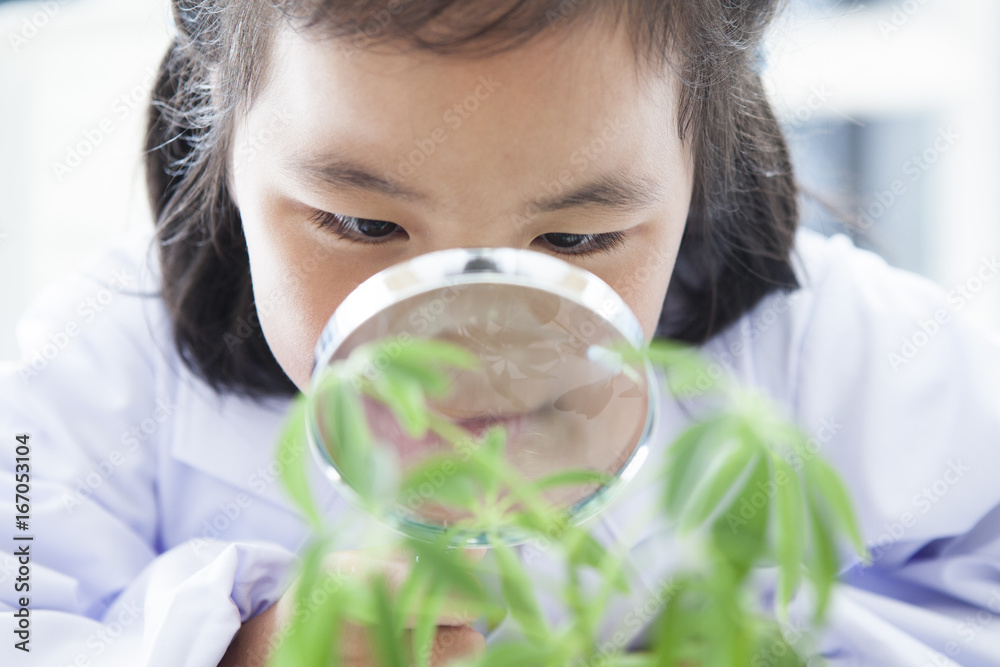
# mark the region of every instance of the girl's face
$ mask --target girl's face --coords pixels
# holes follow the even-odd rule
[[[414,256],[446,248],[503,246],[549,253],[598,275],[621,295],[639,319],[648,341],[653,337],[684,228],[692,188],[693,160],[688,146],[680,141],[675,123],[680,82],[675,76],[655,78],[638,73],[628,36],[595,22],[546,32],[514,50],[483,58],[451,57],[379,47],[355,48],[355,40],[318,40],[284,28],[276,35],[268,83],[233,135],[232,188],[243,221],[255,298],[263,333],[278,362],[301,390],[308,386],[314,346],[328,318],[349,292],[374,273]]]

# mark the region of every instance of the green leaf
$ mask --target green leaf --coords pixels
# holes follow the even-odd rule
[[[809,556],[809,574],[816,591],[816,607],[814,619],[817,624],[821,623],[826,612],[832,587],[838,574],[839,562],[835,540],[822,507],[819,504],[813,494],[808,494],[811,546]]]
[[[579,469],[572,469],[554,473],[529,483],[528,488],[534,492],[541,492],[549,489],[563,486],[596,484],[603,485],[609,482],[613,478],[608,474],[597,470]]]
[[[655,655],[651,654],[635,653],[630,654],[612,655],[605,662],[600,663],[605,667],[658,667],[661,663]]]
[[[340,611],[344,606],[341,596],[342,588],[336,576],[322,570],[323,557],[328,550],[329,544],[326,539],[319,539],[309,546],[304,553],[296,588],[294,592],[295,619],[288,632],[279,643],[268,661],[268,667],[325,667],[332,664],[334,649],[338,642],[341,623]],[[318,604],[310,605],[310,596],[321,588],[328,595],[317,599]]]
[[[435,542],[427,542],[413,538],[406,538],[406,547],[416,555],[421,568],[425,570],[429,580],[433,582],[441,582],[446,588],[445,592],[460,595],[464,599],[475,601],[482,600],[483,590],[478,580],[473,574],[469,563],[459,550],[450,548],[448,540],[449,536],[445,534]]]
[[[806,481],[812,490],[818,493],[822,496],[824,504],[828,506],[838,522],[840,528],[849,538],[856,552],[863,557],[867,558],[867,551],[856,518],[848,492],[838,474],[825,462],[815,457],[806,462],[804,473]]]
[[[698,353],[691,345],[661,338],[654,338],[645,349],[640,351],[642,355],[649,359],[652,363],[666,367],[690,362],[692,357],[699,358]]]
[[[301,510],[314,529],[319,529],[322,524],[321,514],[315,504],[309,489],[307,469],[307,440],[305,423],[309,400],[302,394],[298,394],[286,415],[276,459],[285,463],[281,467],[281,479],[292,500]]]
[[[383,372],[375,381],[376,397],[388,406],[399,423],[410,437],[420,438],[425,436],[429,425],[428,409],[425,396],[420,384],[405,374],[389,366]]]
[[[376,615],[376,622],[373,626],[368,628],[376,647],[377,652],[381,658],[380,664],[384,667],[407,667],[407,661],[404,656],[403,645],[403,629],[396,614],[393,610],[393,601],[385,575],[374,576],[371,583]]]
[[[561,540],[564,533],[570,522],[570,518],[567,513],[553,510],[552,512],[543,512],[527,511],[510,514],[510,520],[516,525],[522,527],[541,537],[555,541]]]
[[[479,440],[484,462],[491,460],[499,462],[503,460],[508,438],[506,427],[499,425],[492,425],[485,430]]]
[[[551,657],[553,653],[553,647],[543,645],[512,642],[490,646],[488,652],[483,658],[481,662],[477,663],[477,667],[510,667],[514,665],[526,667],[532,667],[550,664]]]
[[[680,520],[680,529],[682,533],[688,532],[702,525],[720,505],[722,501],[732,490],[735,484],[758,454],[752,446],[740,440],[718,453],[713,464],[704,474],[684,508]]]
[[[427,396],[441,397],[446,394],[452,383],[450,376],[439,368],[412,366],[401,363],[397,363],[394,367],[395,371],[418,384]]]
[[[805,500],[798,475],[788,463],[775,456],[771,460],[774,467],[776,491],[773,505],[774,511],[773,516],[775,531],[775,546],[779,570],[778,598],[780,610],[784,610],[790,602],[801,580],[801,569],[805,548],[806,525],[805,520]]]
[[[313,396],[313,401],[322,401],[326,420],[327,433],[331,441],[327,443],[329,453],[345,481],[369,505],[374,504],[375,472],[373,442],[360,395],[349,380],[344,376],[342,366],[331,366]]]
[[[769,622],[765,622],[757,629],[754,654],[761,657],[759,662],[770,667],[806,667],[816,662],[815,658],[808,660],[799,655],[804,647],[802,643],[794,640],[790,642],[786,640],[777,624]],[[818,662],[817,665],[825,665],[825,662]]]
[[[665,498],[665,508],[669,516],[676,517],[680,512],[682,501],[690,494],[690,488],[700,476],[696,466],[701,453],[700,449],[710,433],[718,426],[712,422],[698,422],[688,428],[678,436],[668,450],[666,468],[664,476]]]
[[[511,614],[531,641],[537,643],[544,643],[551,636],[546,619],[541,610],[534,592],[534,586],[524,570],[522,564],[511,548],[504,543],[498,541],[492,546],[499,571],[502,590]]]
[[[450,386],[451,378],[446,368],[450,367],[471,368],[478,365],[478,359],[468,351],[455,344],[444,341],[398,336],[390,336],[359,346],[352,351],[348,360],[349,375],[374,382],[385,370],[390,369],[415,381],[428,393],[440,394]]]
[[[770,499],[765,492],[770,475],[769,457],[758,455],[743,486],[727,509],[720,514],[713,526],[712,538],[720,553],[724,555],[732,564],[738,580],[742,579],[761,555],[766,552]],[[762,503],[755,502],[758,494],[764,498]]]
[[[603,573],[615,589],[623,593],[628,593],[629,589],[628,582],[623,569],[619,567],[609,571],[605,566],[613,556],[589,533],[582,530],[576,530],[569,550],[570,564],[586,565]]]
[[[423,500],[437,502],[456,508],[471,509],[479,500],[484,482],[481,468],[473,463],[461,460],[454,454],[445,453],[429,456],[412,467],[407,472],[401,488],[401,497],[406,500],[415,494]],[[429,484],[432,493],[427,497],[426,488]]]
[[[716,640],[704,642],[702,663],[708,665],[728,665],[743,667],[750,648],[745,645],[747,632],[745,612],[738,598],[738,586],[731,570],[726,567],[718,567],[705,583],[705,597],[700,624],[702,633],[708,635],[706,628],[711,628]]]
[[[502,484],[502,471],[508,467],[505,457],[508,435],[506,428],[499,425],[493,425],[486,429],[476,443],[473,459],[480,470],[479,477],[482,481],[482,487],[486,496],[491,502],[496,500]]]
[[[428,365],[449,366],[465,369],[471,369],[479,366],[479,358],[467,349],[455,343],[436,339],[416,338],[405,342],[401,342],[402,350],[395,359],[396,362],[409,367],[428,367]]]
[[[665,369],[668,387],[674,396],[683,396],[686,390],[693,390],[699,394],[714,390],[722,381],[712,377],[708,361],[702,353],[692,347],[658,339],[654,340],[645,352],[650,362]]]
[[[668,598],[661,614],[654,622],[653,642],[654,652],[658,659],[658,665],[673,667],[690,664],[699,665],[697,659],[703,651],[704,635],[712,632],[712,626],[706,623],[705,608],[710,601],[703,583],[687,574],[678,574],[675,579],[675,593]],[[711,635],[721,641],[729,641],[715,635]]]
[[[417,622],[412,634],[413,654],[416,659],[416,667],[428,667],[437,627],[437,617],[443,607],[444,595],[440,593],[438,589],[432,589],[421,603],[421,612],[417,617]]]

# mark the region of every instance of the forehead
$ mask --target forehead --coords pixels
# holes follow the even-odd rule
[[[577,24],[574,29],[545,32],[522,45],[488,57],[447,56],[377,44],[357,49],[353,40],[320,39],[282,26],[275,34],[269,80],[250,115],[259,124],[278,113],[292,120],[274,141],[274,156],[290,164],[317,162],[330,154],[357,160],[387,177],[452,202],[494,191],[499,181],[510,191],[528,196],[544,187],[544,180],[562,176],[591,177],[612,171],[627,172],[638,180],[666,174],[687,154],[677,137],[675,121],[679,81],[666,75],[654,79],[637,69],[628,33],[595,21]]]

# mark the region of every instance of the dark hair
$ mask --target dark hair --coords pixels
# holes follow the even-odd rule
[[[789,261],[797,224],[796,187],[785,142],[767,99],[756,66],[762,33],[778,9],[779,0],[628,0],[607,4],[598,0],[508,0],[501,2],[446,0],[172,0],[177,36],[161,65],[150,109],[146,167],[162,273],[164,300],[172,317],[175,344],[185,363],[214,388],[256,397],[293,394],[296,388],[277,363],[262,335],[245,335],[257,323],[247,253],[239,213],[227,188],[227,156],[233,120],[249,109],[266,74],[270,38],[279,21],[290,21],[300,30],[323,30],[336,38],[353,39],[360,48],[376,40],[392,40],[436,53],[481,54],[511,48],[549,29],[557,29],[601,11],[627,23],[639,64],[676,71],[684,82],[677,119],[681,138],[691,143],[695,158],[694,188],[686,227],[656,335],[700,344],[733,323],[769,293],[799,287]]]

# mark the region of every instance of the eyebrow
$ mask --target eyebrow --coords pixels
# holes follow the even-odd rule
[[[333,187],[348,188],[366,191],[408,201],[427,200],[426,195],[411,189],[389,176],[381,176],[367,166],[337,155],[329,155],[321,158],[309,158],[299,161],[293,161],[289,164],[294,172],[304,173],[308,179]]]
[[[554,212],[579,207],[594,206],[611,210],[627,211],[646,208],[659,201],[659,183],[649,178],[637,178],[621,170],[597,178],[565,193],[552,197],[540,192],[534,199],[534,204],[539,212]],[[367,166],[338,155],[320,157],[291,162],[292,169],[307,176],[310,180],[334,187],[357,189],[406,201],[425,201],[430,198],[425,194],[410,188],[389,175],[381,176]]]
[[[614,172],[586,183],[563,195],[553,198],[537,197],[536,202],[540,212],[552,212],[576,207],[591,206],[624,211],[646,208],[659,201],[658,183],[648,178],[636,178],[621,172]]]

